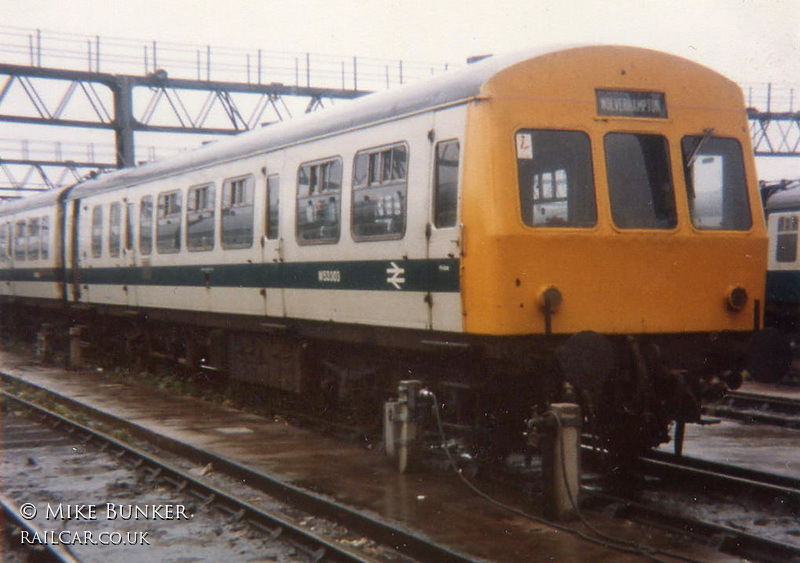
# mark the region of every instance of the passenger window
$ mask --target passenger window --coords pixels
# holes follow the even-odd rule
[[[28,223],[28,249],[27,256],[28,260],[38,260],[40,253],[40,244],[41,240],[40,227],[40,218],[31,218]]]
[[[10,260],[15,252],[14,229],[14,225],[10,221],[7,225],[8,242],[7,255]]]
[[[8,231],[8,223],[4,223],[0,225],[0,262],[4,262],[7,261],[9,253],[8,240],[9,242]]]
[[[797,260],[799,225],[800,221],[797,215],[778,216],[776,244],[776,262],[792,263]]]
[[[252,246],[253,240],[254,210],[254,184],[252,175],[234,179],[226,180],[223,187],[222,206],[222,243],[224,248],[248,248]]]
[[[677,218],[673,186],[670,171],[668,144],[665,138],[659,135],[622,133],[610,133],[605,136],[606,163],[609,193],[613,221],[617,227],[624,229],[673,229],[677,224]]]
[[[433,204],[433,216],[434,226],[438,228],[454,227],[457,223],[457,215],[459,168],[459,144],[457,140],[438,142],[436,150],[436,161]]]
[[[275,240],[279,238],[279,196],[280,184],[279,175],[275,174],[267,177],[267,202],[266,225],[266,235],[268,239]]]
[[[124,248],[128,251],[133,250],[134,217],[135,207],[133,203],[126,203],[125,212]]]
[[[118,257],[120,254],[121,245],[122,209],[120,202],[111,203],[109,218],[109,254],[113,257]]]
[[[297,195],[297,235],[299,242],[316,243],[328,243],[338,241],[340,233],[340,216],[342,165],[338,158],[324,161],[302,165],[298,172]]]
[[[596,224],[597,218],[589,137],[585,133],[576,131],[536,130],[521,130],[516,133],[516,151],[522,218],[526,225],[538,227],[590,227]]]
[[[144,256],[151,255],[153,247],[153,196],[143,196],[140,202],[139,243],[140,253]]]
[[[356,155],[354,166],[352,213],[352,231],[355,240],[402,238],[405,232],[406,218],[408,151],[403,143],[361,152]]]
[[[187,248],[191,251],[205,251],[214,249],[215,233],[215,189],[213,185],[204,185],[190,188],[188,194],[186,224],[187,242]]]
[[[102,256],[102,231],[103,211],[102,206],[94,206],[92,212],[91,235],[91,248],[93,257],[98,258]]]
[[[41,259],[49,259],[50,238],[50,234],[49,217],[46,216],[41,218]]]
[[[27,236],[27,225],[25,221],[18,221],[15,225],[14,255],[14,259],[18,261],[25,260],[26,256]]]
[[[752,224],[741,146],[736,139],[695,136],[683,137],[682,144],[686,184],[692,222],[695,228],[713,230],[749,230]]]
[[[8,222],[0,227],[0,234],[5,242],[5,252],[0,254],[0,259],[4,259],[8,260],[12,258],[14,245],[13,242],[14,235],[13,228],[13,223]]]
[[[180,251],[181,247],[181,211],[182,205],[181,196],[181,192],[176,190],[159,194],[158,199],[157,222],[156,226],[157,250],[160,253],[175,253]]]

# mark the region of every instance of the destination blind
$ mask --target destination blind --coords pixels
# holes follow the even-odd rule
[[[667,118],[667,110],[664,93],[655,92],[610,90],[597,89],[596,94],[597,111],[599,115],[610,116],[633,117]]]

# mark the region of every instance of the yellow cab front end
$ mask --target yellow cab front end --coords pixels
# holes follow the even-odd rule
[[[684,59],[641,49],[618,47],[585,47],[551,53],[511,66],[490,79],[470,106],[464,156],[462,293],[465,331],[472,334],[566,340],[571,335],[591,333],[630,348],[629,365],[645,364],[654,353],[660,355],[658,368],[680,374],[712,369],[729,375],[734,366],[718,357],[729,353],[712,345],[731,334],[748,333],[761,325],[767,242],[741,89],[717,73]],[[575,368],[572,378],[602,401],[605,383],[586,380],[624,378],[617,358],[603,374]],[[585,351],[578,345],[570,351],[578,355]]]

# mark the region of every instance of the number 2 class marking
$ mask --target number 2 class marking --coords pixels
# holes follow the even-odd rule
[[[517,157],[520,159],[532,159],[533,157],[532,142],[531,133],[517,133]]]

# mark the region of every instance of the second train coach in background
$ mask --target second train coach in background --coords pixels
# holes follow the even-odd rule
[[[188,364],[214,366],[241,378],[348,405],[378,404],[399,379],[417,378],[440,390],[451,424],[484,429],[499,441],[520,441],[533,409],[564,398],[565,381],[579,398],[595,430],[620,447],[637,449],[664,442],[671,421],[698,420],[703,397],[740,377],[744,338],[761,324],[767,244],[742,93],[733,82],[693,62],[649,50],[620,47],[582,47],[489,59],[430,81],[376,94],[340,107],[255,131],[169,159],[92,178],[68,189],[0,208],[1,293],[3,312],[42,320],[71,319],[92,326],[92,341],[115,341],[119,349],[179,356]]]
[[[764,336],[765,343],[769,346],[770,360],[765,360],[753,374],[757,379],[767,382],[775,382],[788,375],[796,377],[800,375],[800,182],[782,183],[778,187],[773,186],[765,192],[765,207],[770,244],[769,255],[769,269],[767,275],[765,324],[778,333]]]

